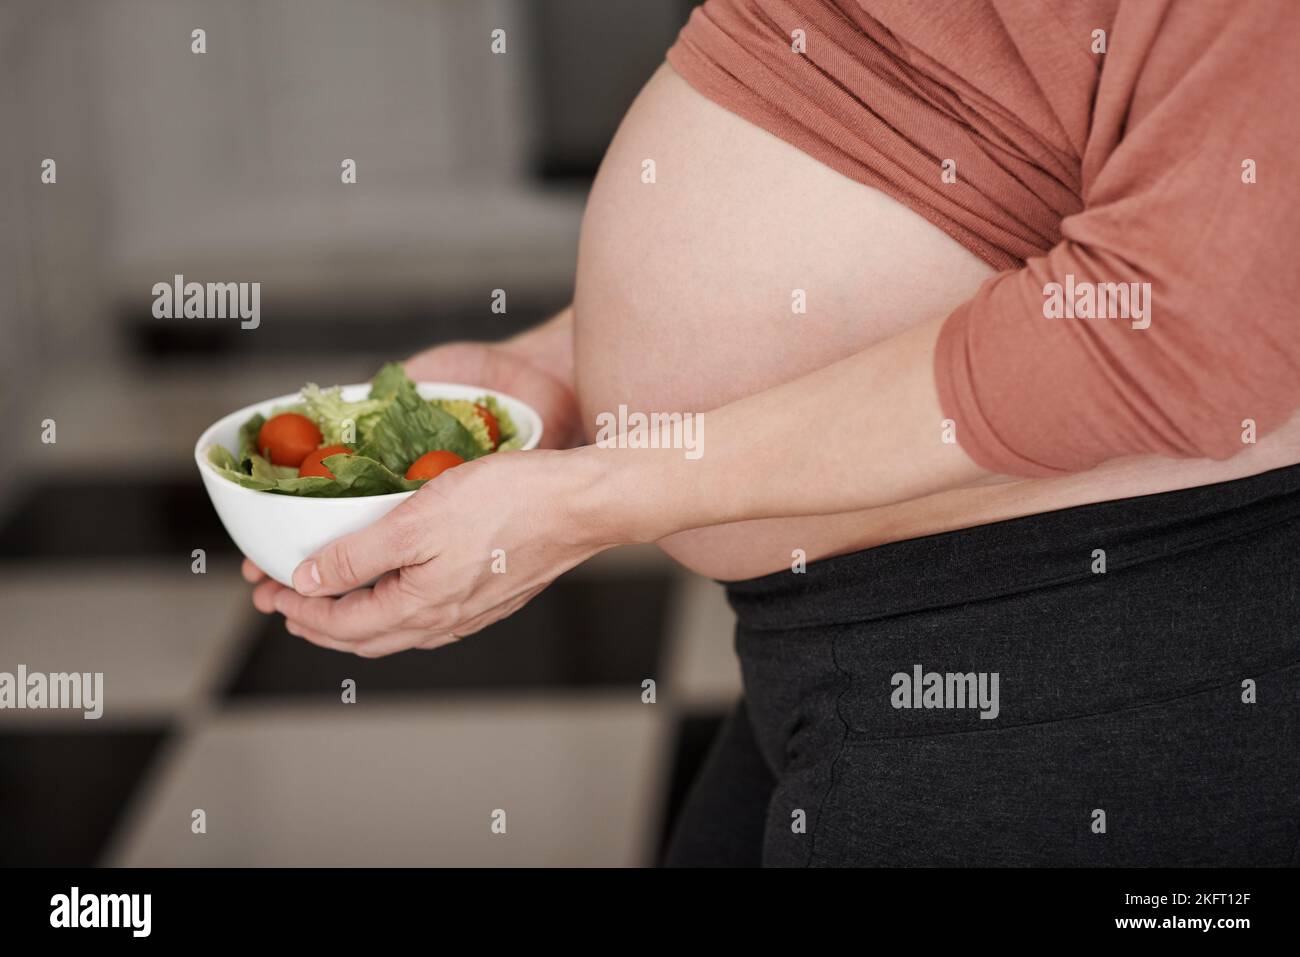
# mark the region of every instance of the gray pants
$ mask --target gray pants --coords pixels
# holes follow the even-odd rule
[[[746,695],[720,734],[678,822],[666,861],[671,865],[1283,866],[1300,864],[1300,470],[1297,466],[1218,485],[1086,506],[907,541],[813,563],[803,574],[784,572],[729,585]]]

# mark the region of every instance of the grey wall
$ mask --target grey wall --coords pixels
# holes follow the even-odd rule
[[[285,324],[339,315],[370,325],[428,317],[427,340],[475,333],[472,321],[438,323],[441,309],[486,306],[492,288],[507,288],[513,302],[561,304],[570,291],[585,184],[624,110],[668,47],[691,4],[679,0],[5,0],[0,11],[0,413],[19,428],[30,461],[50,462],[30,441],[48,403],[40,389],[55,376],[104,376],[103,390],[130,389],[133,378],[151,373],[133,369],[133,325],[151,322],[152,286],[180,272],[192,280],[262,282],[263,310]],[[495,27],[507,30],[507,54],[492,55],[488,38]],[[58,183],[42,185],[40,163],[49,156],[58,162]],[[356,185],[340,183],[340,163],[347,157],[359,164]],[[191,30],[206,30],[207,53],[191,53]],[[0,507],[13,483],[13,469],[0,471]],[[209,372],[226,377],[215,354]]]

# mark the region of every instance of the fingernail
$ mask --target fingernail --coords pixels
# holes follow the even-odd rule
[[[318,567],[315,561],[308,561],[299,567],[295,572],[293,578],[296,590],[304,594],[310,594],[318,590],[322,583]]]

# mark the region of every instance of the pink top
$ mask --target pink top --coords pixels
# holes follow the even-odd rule
[[[981,466],[1005,474],[1045,476],[1085,470],[1112,458],[1133,454],[1226,458],[1241,450],[1248,418],[1260,436],[1277,427],[1300,405],[1300,342],[1292,305],[1300,300],[1300,120],[1300,3],[1293,0],[968,0],[926,5],[903,0],[709,0],[694,12],[667,59],[698,91],[851,178],[882,190],[915,210],[1001,271],[947,319],[938,341],[934,372],[944,414],[956,422],[958,442]]]

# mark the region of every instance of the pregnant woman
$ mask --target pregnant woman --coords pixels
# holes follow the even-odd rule
[[[510,343],[441,345],[407,363],[413,378],[474,381],[518,395],[543,411],[552,450],[489,456],[445,473],[374,527],[333,544],[299,567],[291,591],[246,568],[259,610],[284,614],[290,631],[322,646],[374,656],[461,639],[517,609],[564,571],[617,543],[653,542],[692,571],[727,583],[746,695],[726,724],[684,811],[668,857],[675,864],[1285,865],[1300,862],[1300,424],[1299,296],[1300,129],[1283,106],[1300,99],[1300,8],[1283,0],[1237,4],[1112,0],[1058,4],[987,0],[926,6],[897,0],[710,0],[698,9],[625,118],[598,175],[584,219],[573,308]],[[673,426],[609,439],[600,424],[634,412],[697,415],[689,449]],[[491,574],[493,549],[506,550],[508,573]]]

